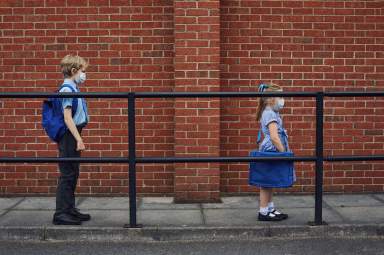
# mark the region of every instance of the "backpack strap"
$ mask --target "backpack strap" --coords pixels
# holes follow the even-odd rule
[[[72,98],[73,102],[72,100],[72,117],[74,116],[77,110],[78,102],[78,100],[74,100],[78,98]],[[68,88],[74,93],[76,93],[76,91],[73,87],[68,84],[64,84],[60,87],[59,91],[64,88]]]

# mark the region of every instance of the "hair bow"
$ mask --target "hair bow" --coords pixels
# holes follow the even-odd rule
[[[266,84],[260,84],[259,87],[259,92],[264,92],[265,88],[266,89],[270,87]]]

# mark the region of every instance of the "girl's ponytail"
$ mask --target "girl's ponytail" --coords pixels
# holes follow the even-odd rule
[[[257,110],[256,120],[259,121],[261,118],[263,110],[264,111],[266,104],[264,98],[260,97],[262,98],[259,98],[259,104]]]

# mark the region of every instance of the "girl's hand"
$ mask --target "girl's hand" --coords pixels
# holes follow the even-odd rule
[[[273,144],[277,149],[280,152],[285,152],[285,150],[284,145],[283,145],[278,133],[278,126],[276,122],[271,122],[268,126],[270,134],[271,140]]]
[[[80,151],[84,151],[85,150],[85,146],[82,140],[78,141],[77,142],[77,149],[75,150]]]

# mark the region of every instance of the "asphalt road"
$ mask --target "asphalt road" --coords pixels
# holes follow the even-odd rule
[[[226,241],[204,242],[144,242],[140,243],[120,242],[0,242],[0,255],[20,255],[24,254],[33,255],[82,255],[88,254],[97,255],[128,254],[145,255],[149,254],[154,255],[161,254],[174,255],[172,254],[195,255],[207,254],[218,255],[251,255],[259,254],[268,255],[292,255],[296,254],[315,255],[331,254],[366,255],[384,255],[384,238],[354,238],[348,239],[344,238],[324,239],[313,239],[273,239],[253,241]]]

